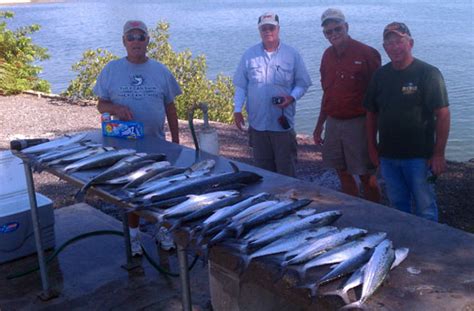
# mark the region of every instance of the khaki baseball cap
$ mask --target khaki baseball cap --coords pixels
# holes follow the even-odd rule
[[[407,37],[411,38],[411,34],[406,24],[399,22],[392,22],[385,27],[383,33],[383,39],[385,39],[388,34],[393,33],[394,33],[402,37]]]
[[[259,17],[258,22],[258,27],[260,28],[261,26],[269,24],[272,25],[278,26],[279,24],[279,19],[278,15],[275,14],[270,12],[266,12]]]
[[[325,22],[329,20],[332,20],[340,22],[345,22],[345,17],[341,10],[333,8],[330,8],[323,12],[323,13],[321,17],[321,26],[324,26]]]
[[[123,28],[123,33],[124,35],[128,32],[134,29],[138,29],[143,31],[147,36],[148,34],[148,32],[147,27],[144,22],[137,20],[130,20],[126,22]]]

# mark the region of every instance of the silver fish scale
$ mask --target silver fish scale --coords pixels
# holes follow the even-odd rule
[[[326,264],[330,264],[337,263],[344,261],[351,257],[355,254],[361,252],[364,248],[369,247],[369,248],[374,247],[380,243],[386,237],[386,233],[375,233],[377,234],[372,234],[360,239],[345,244],[331,250],[323,254],[305,264],[308,268]]]
[[[393,248],[392,242],[389,240],[384,240],[377,246],[364,271],[362,294],[360,300],[360,304],[364,303],[378,288],[382,283],[388,274],[393,263],[395,259],[395,252]]]
[[[300,217],[296,215],[292,214],[284,218],[270,222],[267,224],[263,224],[265,225],[258,226],[249,231],[249,232],[242,238],[248,242],[250,242],[268,234],[268,233],[273,231],[277,228],[291,224],[300,219]]]
[[[75,171],[88,168],[95,167],[101,163],[108,162],[113,160],[117,161],[124,157],[134,154],[136,151],[132,149],[122,149],[118,150],[113,150],[88,157],[73,163],[69,165],[64,168],[65,171]]]
[[[368,264],[364,264],[363,266],[356,270],[346,282],[341,287],[334,291],[324,293],[324,295],[337,295],[341,297],[346,303],[350,303],[349,298],[347,294],[349,290],[358,286],[363,283],[363,273],[367,265]],[[400,248],[395,250],[395,258],[394,262],[390,268],[393,269],[402,263],[406,258],[408,256],[409,250],[408,248]]]
[[[290,251],[294,249],[298,248],[310,238],[316,238],[320,236],[329,232],[337,230],[337,228],[328,226],[326,227],[318,228],[318,230],[313,231],[307,230],[298,232],[290,236],[282,238],[273,242],[250,255],[251,258],[256,258],[262,256],[283,252]]]
[[[281,226],[275,230],[259,238],[250,242],[257,244],[273,241],[272,240],[290,233],[306,229],[312,227],[323,226],[329,223],[323,220],[337,217],[341,215],[341,211],[328,211],[330,212],[325,212],[308,216],[300,219],[292,223]]]
[[[73,144],[82,140],[86,137],[87,133],[82,133],[72,136],[66,136],[41,144],[23,149],[21,153],[38,153],[45,152],[64,146]]]
[[[155,162],[143,167],[124,176],[112,179],[107,181],[108,184],[124,184],[135,180],[141,177],[151,171],[163,168],[170,166],[170,162],[166,161],[161,161],[159,162]]]
[[[207,205],[224,198],[238,194],[238,191],[219,191],[217,192],[208,193],[206,194],[193,196],[186,201],[166,210],[163,214],[163,217],[171,217],[175,215],[184,213],[191,212],[204,205]]]
[[[103,146],[99,146],[95,147],[90,147],[86,149],[58,159],[49,162],[48,165],[52,165],[67,164],[83,159],[92,155],[98,154],[101,153],[106,152],[106,148],[105,150]]]
[[[250,207],[269,197],[269,193],[262,192],[247,199],[243,201],[227,207],[221,209],[217,211],[212,215],[203,221],[203,225],[207,225],[213,223],[218,222],[228,217],[230,217],[236,214],[240,211]]]
[[[202,170],[190,173],[184,173],[175,175],[152,181],[147,184],[143,184],[137,189],[138,191],[136,192],[137,196],[144,196],[143,199],[146,200],[157,194],[155,192],[162,190],[178,181],[183,181],[204,176],[210,172],[208,169]]]
[[[315,241],[309,244],[306,248],[302,249],[299,255],[293,258],[286,263],[289,264],[293,264],[303,262],[312,259],[320,253],[328,249],[330,249],[340,245],[348,241],[348,239],[354,238],[363,235],[367,233],[367,231],[363,229],[355,228],[345,228],[338,232],[334,233],[334,234]]]

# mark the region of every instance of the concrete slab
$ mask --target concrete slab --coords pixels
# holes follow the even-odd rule
[[[166,276],[157,272],[144,258],[140,259],[142,266],[129,272],[120,267],[126,262],[124,241],[121,237],[112,235],[90,237],[67,246],[49,266],[49,279],[52,286],[59,294],[57,298],[44,302],[37,297],[41,290],[41,281],[39,271],[22,277],[6,281],[6,276],[25,270],[37,265],[36,255],[0,265],[0,310],[77,310],[81,309],[100,310],[118,309],[123,310],[181,310],[181,291],[179,279]],[[112,230],[121,231],[122,223],[86,204],[77,204],[55,210],[55,230],[58,247],[68,240],[81,234],[98,230]],[[191,272],[191,279],[200,282],[192,282],[193,300],[196,309],[205,309],[208,301],[207,270],[198,263]],[[145,238],[144,242],[146,249],[154,258],[158,258],[156,247],[153,241]],[[169,258],[171,268],[174,272],[178,271],[177,259],[174,255]],[[48,251],[47,256],[53,252]]]

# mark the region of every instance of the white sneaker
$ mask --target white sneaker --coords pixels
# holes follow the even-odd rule
[[[131,247],[131,252],[133,257],[140,256],[144,255],[143,254],[143,251],[139,237],[139,235],[134,236],[136,237],[130,237]]]
[[[160,247],[164,250],[168,251],[172,249],[176,248],[171,232],[164,227],[160,227],[159,231],[158,232],[155,237],[156,244],[160,244]]]

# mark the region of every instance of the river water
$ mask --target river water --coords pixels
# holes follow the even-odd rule
[[[90,1],[71,0],[66,2],[3,6],[0,10],[15,11],[14,21],[9,21],[9,27],[13,28],[34,23],[41,25],[41,31],[33,35],[34,42],[48,49],[51,59],[40,63],[44,70],[41,76],[50,82],[54,93],[62,92],[74,77],[71,66],[80,59],[85,49],[105,48],[117,55],[124,55],[121,39],[121,30],[124,22],[129,19],[142,19],[151,27],[163,20],[170,23],[171,42],[175,50],[189,49],[194,55],[203,54],[207,57],[208,77],[213,80],[218,73],[232,75],[243,52],[252,45],[258,42],[257,17],[264,12],[273,11],[280,15],[282,41],[300,50],[314,83],[303,99],[298,102],[296,124],[298,133],[311,134],[319,111],[321,96],[319,69],[321,56],[328,43],[322,35],[320,24],[320,14],[327,8],[333,6],[335,2],[324,0],[318,1],[310,0],[288,1],[242,0],[238,1],[218,0],[196,0],[156,1],[148,0],[122,1],[118,0]],[[451,106],[452,120],[451,131],[447,149],[447,159],[462,161],[474,158],[474,70],[473,1],[395,1],[347,0],[339,2],[338,6],[346,15],[351,36],[378,49],[385,64],[388,59],[382,47],[382,30],[385,25],[393,21],[403,21],[408,25],[415,40],[414,55],[419,58],[438,67],[445,77]]]

